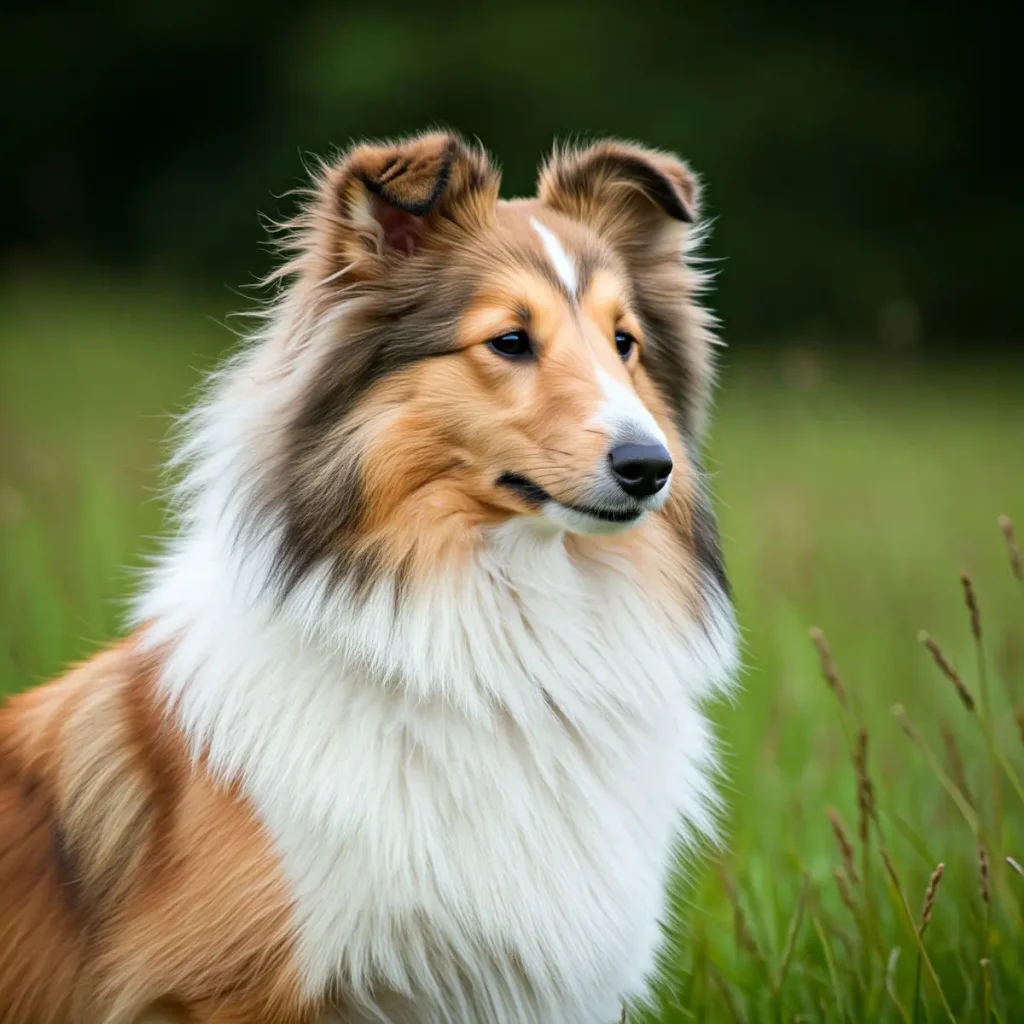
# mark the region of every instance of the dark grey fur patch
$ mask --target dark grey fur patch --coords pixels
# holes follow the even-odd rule
[[[557,191],[586,203],[598,192],[602,183],[608,180],[630,180],[654,203],[673,219],[687,223],[692,222],[693,216],[676,186],[651,160],[647,154],[627,152],[620,148],[601,152],[589,151],[582,158],[559,163],[554,169]]]
[[[424,216],[432,211],[447,188],[452,166],[457,150],[457,143],[452,138],[441,158],[436,178],[430,192],[418,202],[403,201],[389,186],[390,182],[401,177],[409,167],[407,161],[396,167],[400,158],[397,156],[388,162],[375,178],[366,174],[360,174],[360,179],[370,192],[396,208],[412,215]]]
[[[316,566],[330,556],[331,584],[349,583],[357,595],[364,594],[388,572],[379,549],[357,542],[362,512],[362,453],[353,440],[341,439],[351,448],[340,458],[336,440],[330,437],[376,384],[423,360],[454,352],[458,319],[474,292],[472,276],[447,274],[439,252],[414,257],[415,265],[397,267],[388,284],[375,288],[376,295],[344,322],[342,335],[335,342],[290,431],[282,477],[266,505],[267,512],[255,518],[269,529],[283,525],[282,538],[277,549],[274,575],[283,598]],[[326,480],[329,486],[311,490],[309,480]],[[283,508],[283,520],[273,521],[273,508]]]
[[[715,581],[726,597],[731,597],[731,588],[721,547],[716,517],[712,509],[709,496],[703,488],[699,488],[692,507],[692,535],[695,554],[700,565]]]
[[[648,341],[643,357],[644,368],[671,410],[675,424],[686,444],[691,462],[699,480],[692,506],[692,541],[697,560],[729,597],[731,592],[710,495],[702,480],[703,472],[699,451],[700,439],[694,435],[694,421],[697,411],[697,400],[694,395],[697,382],[684,354],[684,342],[676,319],[660,312],[656,303],[644,295],[640,290],[637,296],[638,314],[643,324]]]
[[[696,383],[684,355],[684,340],[679,335],[679,327],[675,319],[659,312],[656,304],[644,295],[642,290],[636,289],[637,313],[643,325],[647,341],[642,358],[642,364],[664,400],[668,403],[678,430],[688,442],[693,441],[693,421],[696,409],[692,391]]]
[[[20,765],[15,765],[15,756],[0,747],[0,787],[7,786],[19,792],[23,825],[33,842],[25,844],[28,848],[49,848],[60,894],[68,911],[80,920],[83,908],[80,878],[71,849],[57,815],[56,804],[48,784],[34,774],[24,773]],[[19,872],[19,880],[26,892],[45,880],[50,866],[45,857],[37,856],[32,859],[29,873]],[[0,867],[9,851],[5,849],[4,836],[0,836]],[[25,836],[15,836],[19,840],[24,841]]]
[[[673,219],[688,223],[692,222],[693,216],[681,197],[678,190],[667,177],[644,156],[616,153],[597,158],[594,162],[594,171],[630,178],[642,189],[644,193]]]

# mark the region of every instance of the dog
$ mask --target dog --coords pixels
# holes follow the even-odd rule
[[[444,130],[381,144],[360,143],[318,169],[272,282],[274,296],[246,345],[216,374],[186,422],[175,459],[174,534],[141,588],[130,635],[53,682],[12,698],[0,712],[0,1013],[3,1024],[164,1023],[611,1024],[656,968],[669,877],[680,854],[715,834],[717,757],[704,703],[730,686],[738,659],[735,620],[700,453],[715,368],[714,319],[700,306],[698,180],[677,157],[617,141],[556,150],[540,171],[536,199],[500,200],[498,170],[480,147]]]

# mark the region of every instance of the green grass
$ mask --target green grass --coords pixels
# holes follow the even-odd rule
[[[926,360],[875,353],[845,364],[798,354],[737,358],[723,378],[710,453],[726,550],[745,638],[744,686],[735,704],[717,708],[726,765],[726,852],[710,854],[678,882],[665,972],[649,1008],[632,1011],[635,1021],[1004,1021],[1024,1019],[1024,883],[1003,858],[1024,859],[1024,802],[1000,766],[998,829],[984,719],[1015,776],[1024,776],[1024,746],[1012,714],[1024,701],[1024,591],[1012,577],[995,517],[1008,512],[1024,524],[1024,375],[1018,366],[979,370],[928,367]],[[43,680],[115,635],[133,576],[163,525],[156,467],[172,413],[232,338],[200,305],[170,293],[25,288],[0,291],[0,612],[0,694]],[[923,627],[936,637],[979,699],[978,667],[958,574],[968,570],[980,597],[991,714],[968,713],[916,637]],[[857,784],[850,751],[860,725],[869,730],[868,765],[878,809],[866,852],[857,844]],[[843,905],[832,873],[842,862],[825,812],[837,808],[858,848],[852,912]],[[823,681],[808,629],[823,628],[845,681],[850,707],[845,713]],[[945,719],[957,737],[970,795],[943,787],[951,769],[940,729]],[[916,922],[931,872],[939,860],[946,864],[920,958]],[[978,836],[989,846],[992,901],[987,909],[979,895]],[[887,882],[878,844],[890,850],[913,922]],[[889,709],[899,701],[921,736],[919,744],[906,737]]]

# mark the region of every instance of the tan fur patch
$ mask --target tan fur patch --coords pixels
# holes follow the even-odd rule
[[[12,1024],[76,1020],[83,1024],[165,1020],[196,1022],[305,1021],[316,1009],[301,1006],[291,955],[287,890],[270,847],[241,795],[212,781],[200,765],[193,765],[152,699],[152,665],[130,641],[96,657],[60,681],[12,700],[0,715],[0,898],[5,910],[0,927],[0,1020]]]

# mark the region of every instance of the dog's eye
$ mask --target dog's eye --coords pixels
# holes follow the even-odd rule
[[[508,359],[522,359],[527,358],[533,354],[533,350],[529,336],[526,331],[518,330],[509,332],[490,340],[487,344],[497,354]]]
[[[636,338],[631,334],[625,331],[617,331],[615,335],[615,342],[616,348],[620,355],[624,360],[629,358],[636,344]]]

